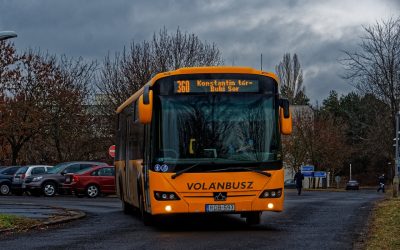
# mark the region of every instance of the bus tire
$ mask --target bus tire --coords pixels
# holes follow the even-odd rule
[[[123,212],[126,214],[133,214],[133,209],[131,205],[127,202],[124,200],[122,200],[122,204]]]
[[[246,215],[246,224],[249,225],[256,225],[260,224],[261,220],[261,212],[251,212],[247,214]]]
[[[152,225],[153,222],[151,214],[147,213],[145,210],[144,205],[144,201],[143,196],[140,195],[139,197],[140,215],[143,222],[145,226],[148,226]]]
[[[132,206],[127,202],[125,201],[124,196],[124,195],[122,187],[122,181],[121,178],[119,182],[120,198],[122,203],[122,207],[124,214],[133,214],[134,211]]]

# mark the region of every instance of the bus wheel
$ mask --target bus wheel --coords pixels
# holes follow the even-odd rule
[[[133,209],[132,205],[131,205],[127,202],[124,200],[122,200],[122,204],[123,212],[126,214],[132,214],[134,213],[134,209]]]
[[[251,212],[246,215],[246,223],[249,225],[256,225],[260,224],[261,220],[261,212]]]
[[[143,222],[145,226],[149,226],[152,225],[152,218],[151,214],[150,214],[145,211],[144,204],[144,200],[142,196],[139,196],[140,214]]]

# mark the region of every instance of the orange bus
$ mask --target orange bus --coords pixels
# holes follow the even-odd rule
[[[288,101],[279,97],[277,77],[273,74],[246,67],[232,67],[220,66],[185,68],[158,74],[127,100],[117,109],[118,121],[116,136],[116,153],[115,160],[117,193],[122,202],[124,212],[139,211],[145,224],[149,223],[153,215],[185,213],[226,213],[241,214],[248,224],[259,224],[262,211],[283,211],[284,170],[282,166],[281,134],[291,134],[292,122]]]

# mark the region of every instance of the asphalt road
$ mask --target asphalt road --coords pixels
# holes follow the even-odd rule
[[[144,226],[137,216],[123,214],[120,203],[116,198],[99,198],[95,199],[66,197],[42,198],[34,197],[0,197],[8,202],[25,202],[84,210],[89,215],[84,219],[50,228],[46,230],[35,230],[30,232],[5,236],[0,237],[0,249],[175,249],[352,249],[358,246],[357,242],[361,233],[365,230],[367,221],[373,202],[379,200],[383,195],[372,190],[365,190],[350,192],[306,192],[300,197],[291,190],[286,193],[285,211],[281,213],[263,213],[262,224],[257,226],[247,226],[244,220],[235,215],[179,216],[158,219],[158,226]]]

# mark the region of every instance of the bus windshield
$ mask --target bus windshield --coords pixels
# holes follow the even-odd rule
[[[261,163],[280,160],[279,133],[277,123],[277,115],[274,95],[247,93],[240,94],[171,95],[158,97],[160,106],[156,118],[159,127],[156,131],[156,146],[155,159],[156,163],[179,164],[211,163],[215,165],[222,164],[232,164]]]

